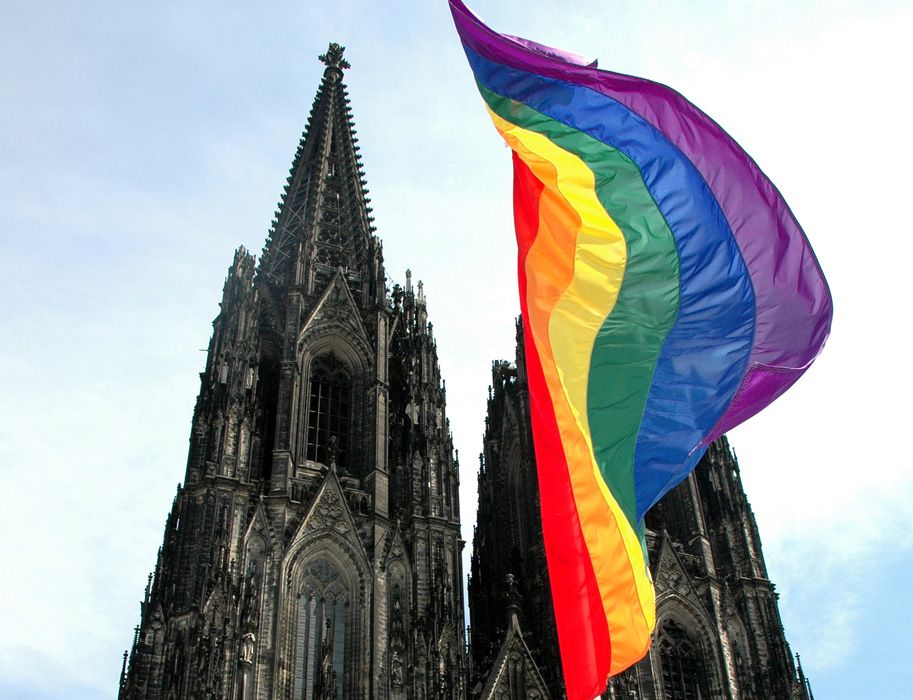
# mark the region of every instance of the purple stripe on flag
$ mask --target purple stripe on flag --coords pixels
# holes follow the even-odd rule
[[[486,58],[519,69],[581,85],[612,98],[656,127],[689,159],[710,187],[731,227],[754,286],[757,308],[757,326],[749,366],[742,388],[705,443],[761,409],[788,388],[812,362],[828,335],[832,313],[831,298],[823,275],[804,234],[782,196],[754,162],[719,125],[672,89],[654,82],[559,59],[558,50],[518,42],[495,33],[477,21],[459,0],[452,0],[454,14],[463,42]]]

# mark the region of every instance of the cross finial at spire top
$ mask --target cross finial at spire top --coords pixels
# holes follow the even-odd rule
[[[335,68],[341,70],[350,68],[350,64],[343,56],[345,49],[346,48],[335,42],[330,43],[326,53],[319,55],[319,60],[325,64],[329,68]]]

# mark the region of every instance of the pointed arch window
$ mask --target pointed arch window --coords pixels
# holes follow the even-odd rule
[[[663,697],[667,700],[705,700],[711,697],[707,676],[706,666],[699,644],[695,642],[683,627],[673,620],[666,620],[661,627],[659,637],[660,662],[662,674]]]
[[[308,417],[306,458],[312,461],[327,464],[334,460],[338,467],[343,468],[347,466],[351,408],[351,378],[345,365],[335,355],[330,354],[317,357],[311,366]]]
[[[348,591],[341,575],[334,565],[321,557],[308,566],[297,606],[297,620],[295,636],[294,690],[293,697],[297,700],[318,700],[329,696],[343,699],[348,676],[346,648],[350,640],[351,612],[348,600]]]

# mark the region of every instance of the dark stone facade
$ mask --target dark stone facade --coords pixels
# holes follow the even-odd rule
[[[781,624],[774,585],[768,578],[755,519],[742,487],[737,461],[725,437],[713,443],[694,472],[650,510],[646,518],[650,566],[657,593],[657,622],[650,653],[634,667],[611,681],[603,697],[653,699],[811,700],[811,691],[801,669],[794,664]],[[530,677],[541,677],[547,686],[547,697],[563,697],[563,683],[545,559],[523,355],[522,331],[518,322],[516,363],[494,362],[483,451],[480,457],[478,518],[474,533],[469,590],[473,694],[484,699],[530,697]]]
[[[179,485],[121,679],[119,698],[162,700],[182,698],[274,698],[455,699],[465,697],[466,670],[457,460],[454,455],[436,349],[421,282],[387,289],[381,246],[374,229],[343,75],[348,66],[340,46],[332,45],[322,59],[326,69],[259,264],[243,248],[238,250],[227,276],[195,408],[184,485]]]

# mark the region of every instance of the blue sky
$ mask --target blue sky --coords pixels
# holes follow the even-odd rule
[[[237,244],[259,252],[322,72],[316,57],[332,39],[347,46],[349,88],[388,273],[401,282],[408,266],[424,282],[438,341],[455,441],[461,453],[464,532],[469,537],[490,361],[513,355],[513,317],[517,313],[510,199],[510,158],[485,116],[443,2],[416,3],[68,3],[7,1],[0,31],[0,235],[2,246],[0,342],[0,470],[6,494],[0,516],[0,696],[15,698],[111,698],[175,487],[183,477],[191,412],[224,274]],[[911,143],[903,137],[912,111],[908,88],[913,12],[908,3],[796,2],[478,2],[472,7],[495,28],[599,58],[601,66],[667,82],[708,112],[743,144],[784,193],[815,247],[836,298],[833,336],[816,366],[782,401],[731,434],[762,535],[788,638],[807,668],[817,697],[906,698],[913,676],[907,658],[913,547],[913,460],[907,439],[913,381],[905,358],[913,337],[904,303],[913,236],[900,208],[909,196]]]

